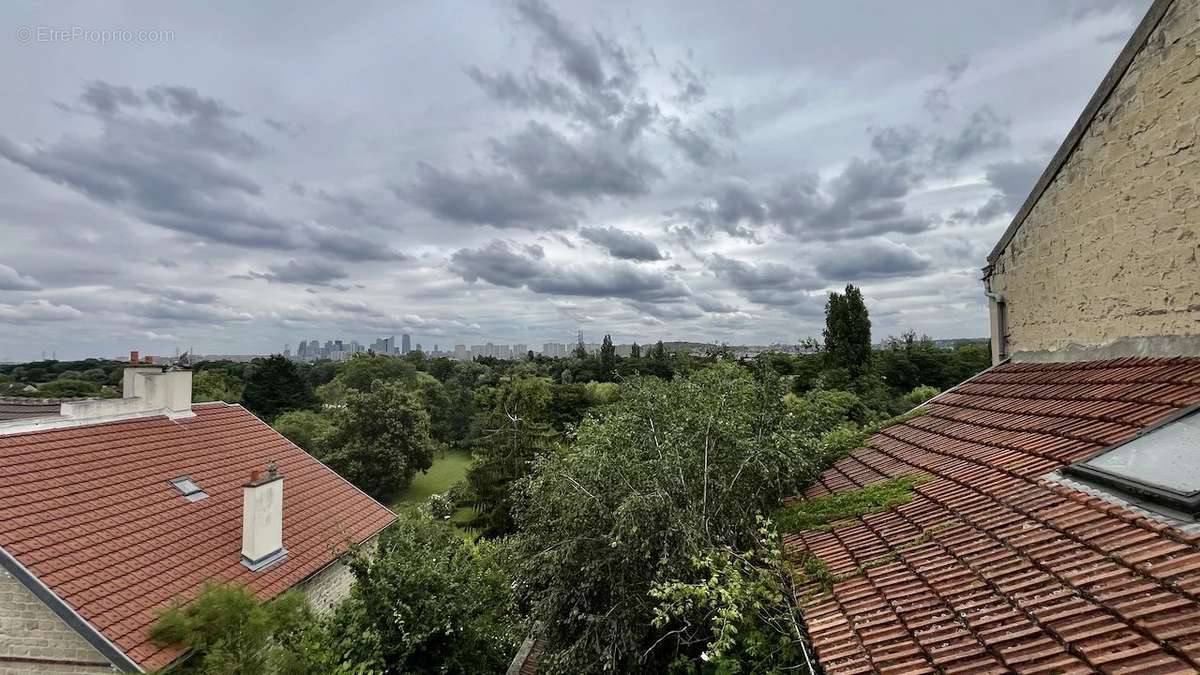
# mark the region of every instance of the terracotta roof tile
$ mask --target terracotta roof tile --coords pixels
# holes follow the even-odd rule
[[[810,554],[822,558],[833,574],[847,576],[824,595],[810,583],[806,621],[821,663],[829,673],[884,672],[891,667],[907,672],[1196,672],[1200,666],[1200,534],[1173,529],[1165,523],[1045,479],[1048,474],[1129,437],[1182,408],[1200,402],[1200,358],[1129,358],[1107,361],[1053,364],[1005,364],[979,375],[928,404],[928,414],[880,431],[862,448],[837,463],[804,492],[805,499],[851,490],[885,478],[923,474],[934,480],[916,487],[913,500],[888,512],[868,515],[824,532],[801,532],[784,537],[791,555]]]
[[[147,669],[161,668],[178,656],[178,651],[150,643],[147,633],[159,610],[178,598],[191,599],[208,579],[240,583],[264,599],[277,595],[328,565],[349,541],[362,542],[393,521],[394,515],[239,406],[218,404],[195,405],[193,418],[170,420],[163,416],[0,437],[0,545],[135,661]],[[242,486],[251,471],[275,460],[285,478],[283,540],[289,554],[285,561],[255,574],[240,564]],[[197,502],[185,501],[167,481],[182,475],[188,475],[210,496]]]

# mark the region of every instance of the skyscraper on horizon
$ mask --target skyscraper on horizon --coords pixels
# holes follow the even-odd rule
[[[411,350],[411,336],[406,333],[402,335],[401,352],[402,355],[409,353]]]

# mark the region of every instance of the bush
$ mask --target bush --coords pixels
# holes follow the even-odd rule
[[[503,672],[524,635],[524,627],[515,622],[511,587],[504,563],[504,549],[488,542],[471,543],[458,536],[450,525],[414,515],[404,515],[380,536],[379,551],[373,556],[359,550],[349,564],[357,580],[350,597],[336,612],[330,625],[334,641],[352,659],[388,673],[434,673],[450,675]]]
[[[915,388],[903,397],[903,401],[910,408],[914,408],[924,403],[940,393],[937,388],[929,386],[922,385]]]
[[[453,513],[456,507],[455,502],[446,494],[434,494],[429,497],[424,506],[427,513],[433,518],[439,520],[444,520],[449,518]]]
[[[365,674],[370,672],[360,666],[338,658],[328,647],[328,638],[314,618],[304,597],[293,590],[263,605],[244,587],[230,584],[208,584],[192,602],[185,605],[177,603],[164,611],[150,631],[151,639],[162,645],[180,646],[191,650],[191,656],[172,671],[210,675],[288,675]]]

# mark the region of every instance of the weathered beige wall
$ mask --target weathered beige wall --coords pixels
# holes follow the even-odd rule
[[[0,658],[0,675],[30,675],[69,674],[90,675],[116,672],[108,664],[107,660],[19,582],[4,570],[0,568]]]
[[[296,587],[306,597],[316,613],[322,616],[327,616],[347,597],[354,582],[353,574],[341,559],[329,565],[320,572]],[[369,552],[374,553],[378,544],[378,535],[364,542],[362,546]]]
[[[1200,0],[1176,0],[1062,168],[993,267],[992,290],[1007,298],[1009,352],[1017,359],[1085,358],[1108,347],[1111,354],[1200,354],[1200,146],[1197,134],[1200,114]]]

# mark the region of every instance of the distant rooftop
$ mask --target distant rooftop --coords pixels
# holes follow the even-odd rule
[[[62,402],[81,399],[61,398],[37,398],[15,397],[0,397],[0,421],[7,421],[33,418],[52,417],[60,415],[60,406]]]

